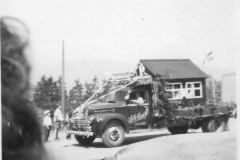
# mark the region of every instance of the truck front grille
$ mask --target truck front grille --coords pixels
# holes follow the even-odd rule
[[[80,131],[91,131],[91,127],[90,120],[88,119],[86,119],[82,117],[75,117],[77,118],[73,118],[72,121],[72,128],[73,128]]]

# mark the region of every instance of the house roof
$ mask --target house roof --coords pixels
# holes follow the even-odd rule
[[[153,75],[160,74],[168,74],[166,75],[170,77],[167,79],[176,79],[195,78],[204,78],[209,77],[193,63],[188,59],[143,59],[139,61],[144,65],[146,73]]]

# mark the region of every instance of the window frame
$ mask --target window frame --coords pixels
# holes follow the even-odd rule
[[[186,97],[185,95],[186,99],[200,98],[203,98],[203,93],[202,82],[200,81],[197,81],[193,82],[187,82],[185,83]],[[194,95],[193,97],[191,97],[187,96],[188,90],[189,90],[193,91]],[[200,90],[200,96],[195,96],[195,89],[196,90]],[[194,88],[194,83],[195,85],[196,83],[200,84],[200,86],[196,88],[195,86]],[[187,88],[187,85],[190,84],[193,86],[193,88]]]
[[[172,98],[168,98],[168,100],[180,100],[184,97],[182,96],[183,88],[183,84],[180,82],[176,82],[178,83],[167,83],[166,86],[168,85],[172,85],[172,89],[167,89],[167,87],[165,87],[165,91],[170,92],[172,93],[173,97]],[[174,91],[180,91],[180,97],[178,98],[174,97]],[[174,89],[174,85],[176,85],[176,84],[180,85],[180,88],[178,89]]]

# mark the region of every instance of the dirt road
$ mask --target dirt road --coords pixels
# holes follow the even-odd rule
[[[182,154],[190,155],[189,150],[198,149],[201,156],[203,153],[199,151],[209,148],[210,153],[205,156],[211,155],[213,150],[211,149],[216,147],[222,151],[215,155],[206,159],[211,159],[215,157],[221,157],[224,159],[231,159],[236,159],[237,149],[237,138],[236,129],[237,123],[236,119],[229,119],[229,127],[228,127],[230,131],[219,133],[202,133],[201,129],[197,130],[193,130],[189,129],[187,134],[181,135],[171,135],[166,129],[146,131],[147,130],[138,130],[126,135],[126,139],[123,146],[119,147],[111,148],[106,148],[102,143],[101,138],[96,138],[94,142],[88,146],[83,146],[79,144],[74,138],[73,136],[71,140],[66,140],[65,136],[65,132],[66,131],[62,130],[59,135],[60,140],[56,141],[53,140],[53,131],[49,137],[50,142],[45,143],[46,148],[51,156],[50,160],[99,160],[105,157],[112,156],[122,148],[126,145],[130,148],[130,152],[126,155],[128,158],[133,159],[132,154],[135,154],[134,150],[141,150],[141,151],[137,151],[137,155],[140,152],[144,155],[152,152],[152,156],[156,153],[152,148],[156,149],[157,152],[163,151],[159,154],[166,157],[171,157],[173,151],[179,150],[179,146],[178,148],[177,145],[181,144]],[[203,143],[201,147],[198,141],[203,140],[207,141],[207,144]],[[226,152],[226,146],[230,151]],[[151,147],[146,147],[148,143]],[[196,151],[192,151],[194,156],[195,152]],[[223,152],[225,152],[225,157]],[[172,149],[168,149],[168,147]]]
[[[54,141],[53,136],[53,131],[49,139],[51,141],[44,144],[46,144],[46,148],[53,157],[53,159],[60,160],[92,160],[101,159],[104,157],[111,156],[115,154],[118,151],[125,145],[136,144],[134,143],[140,142],[154,138],[158,137],[171,136],[169,132],[166,130],[154,130],[146,132],[147,131],[142,130],[138,130],[133,133],[126,135],[126,139],[124,145],[120,147],[111,148],[107,148],[103,145],[101,140],[100,138],[96,138],[92,145],[88,146],[83,146],[79,144],[78,143],[74,138],[73,136],[71,140],[66,140],[65,137],[65,132],[61,131],[59,135],[60,140],[58,141]],[[189,130],[190,134],[192,132],[201,132],[201,130]]]

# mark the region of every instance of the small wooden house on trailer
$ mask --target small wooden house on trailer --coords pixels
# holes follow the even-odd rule
[[[203,103],[205,103],[206,99],[206,82],[207,75],[193,63],[188,59],[144,59],[140,60],[140,62],[145,68],[145,72],[150,75],[154,77],[157,74],[161,74],[167,75],[166,82],[167,80],[166,91],[167,91],[171,93],[169,99],[169,100],[174,101],[183,101],[186,106],[193,102],[195,106],[196,105]]]

